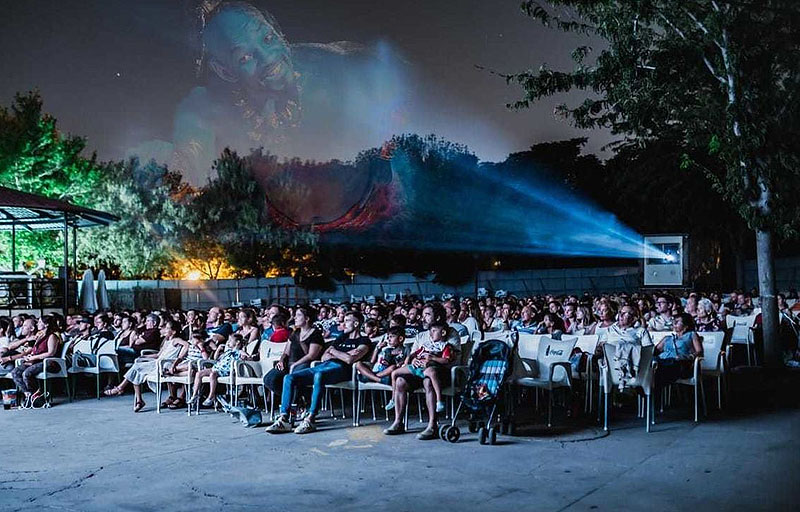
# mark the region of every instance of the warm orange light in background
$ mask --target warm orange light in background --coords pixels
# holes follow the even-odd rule
[[[201,272],[196,270],[187,273],[184,278],[185,280],[189,280],[193,281],[200,280],[203,276]]]

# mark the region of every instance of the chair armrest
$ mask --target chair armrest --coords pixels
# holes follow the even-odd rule
[[[198,370],[212,366],[216,362],[215,360],[207,359],[201,359],[194,362],[194,366],[196,366],[197,370]]]
[[[67,373],[67,364],[65,358],[55,357],[50,357],[43,360],[43,372],[47,373],[47,367],[48,363],[52,362],[56,363],[59,367],[61,372]],[[55,373],[54,371],[49,373]]]
[[[699,382],[702,374],[702,366],[703,356],[696,356],[694,360],[693,367],[693,374],[695,382]]]
[[[552,383],[555,370],[558,366],[564,368],[569,386],[572,387],[572,377],[571,375],[572,371],[572,367],[570,362],[566,361],[562,361],[560,362],[555,362],[550,364],[549,378],[549,382]]]
[[[96,366],[98,367],[100,366],[100,362],[103,358],[107,358],[111,360],[113,364],[116,368],[119,368],[119,364],[118,357],[116,354],[104,353],[105,354],[101,354],[97,355],[97,362]]]
[[[517,375],[517,377],[526,377],[539,378],[538,365],[537,360],[533,359],[519,357],[520,364],[520,368],[524,373],[521,375]]]
[[[143,349],[140,354],[141,356],[157,354],[158,352],[157,350],[149,349]]]
[[[458,379],[459,373],[465,377],[469,376],[468,375],[468,366],[464,365],[455,365],[451,367],[451,383],[453,387],[456,387],[458,383]]]

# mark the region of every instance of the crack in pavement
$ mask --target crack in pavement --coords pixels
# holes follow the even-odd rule
[[[33,496],[27,500],[28,503],[32,503],[42,498],[49,497],[68,490],[81,487],[85,481],[94,477],[99,471],[103,469],[103,466],[100,467],[65,486],[61,487],[38,496]],[[17,511],[24,510],[22,507],[15,510]]]

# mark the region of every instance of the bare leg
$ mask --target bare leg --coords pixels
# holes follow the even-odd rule
[[[431,367],[424,369],[424,374],[427,380],[429,379],[434,391],[435,395],[436,402],[442,402],[441,386],[436,373],[436,368]]]
[[[426,378],[423,382],[423,386],[426,396],[426,403],[428,410],[428,428],[432,429],[436,429],[436,396],[433,389],[433,385],[431,379]]]
[[[406,381],[402,376],[398,376],[393,387],[393,398],[395,405],[394,412],[395,410],[395,419],[392,428],[403,423],[407,401],[407,385]]]
[[[209,374],[209,382],[210,390],[208,398],[212,400],[216,398],[216,389],[217,385],[218,373],[211,371]]]
[[[362,362],[358,362],[356,365],[357,372],[370,380],[374,382],[380,382],[381,378],[374,373],[368,365]]]

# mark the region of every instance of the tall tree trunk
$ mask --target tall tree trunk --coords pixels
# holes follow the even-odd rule
[[[758,278],[760,301],[762,312],[762,319],[765,366],[776,367],[780,364],[780,348],[778,336],[778,324],[779,320],[775,287],[774,262],[772,247],[772,232],[764,230],[756,229],[756,243]]]

